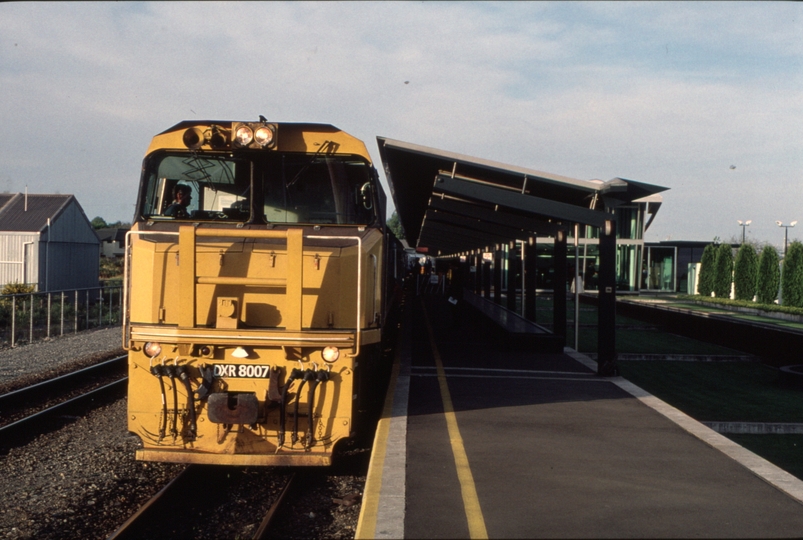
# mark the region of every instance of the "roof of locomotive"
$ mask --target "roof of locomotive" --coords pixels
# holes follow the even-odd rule
[[[338,154],[359,155],[372,162],[364,142],[330,124],[277,122],[270,122],[278,127],[277,144],[273,151],[312,153],[319,153],[322,147],[326,147],[325,154]],[[153,137],[146,155],[156,150],[169,149],[188,150],[183,140],[183,134],[187,129],[196,128],[210,128],[216,125],[229,131],[234,123],[250,121],[230,120],[186,120],[178,123]],[[209,146],[205,144],[202,148],[206,150],[214,150]]]

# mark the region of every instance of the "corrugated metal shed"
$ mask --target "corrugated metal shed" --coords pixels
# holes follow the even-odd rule
[[[49,194],[0,194],[0,284],[15,282],[35,285],[39,291],[95,287],[98,285],[99,265],[99,240],[80,205],[73,195]]]

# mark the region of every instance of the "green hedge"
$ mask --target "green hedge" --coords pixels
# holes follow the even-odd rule
[[[704,297],[700,295],[693,295],[677,294],[678,300],[711,303],[727,306],[744,307],[767,312],[782,313],[803,316],[803,308],[778,305],[773,303],[765,304],[743,300],[733,300],[729,299]]]
[[[744,243],[740,247],[737,253],[734,264],[734,295],[736,300],[747,300],[752,301],[756,293],[756,289],[758,265],[758,257],[755,250],[752,245]]]
[[[782,304],[786,306],[803,307],[803,244],[798,241],[793,241],[788,247],[783,263],[782,274],[781,278],[782,284]]]

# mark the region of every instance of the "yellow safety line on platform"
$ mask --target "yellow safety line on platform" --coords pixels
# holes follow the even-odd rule
[[[362,505],[355,534],[355,540],[370,539],[376,538],[375,532],[379,508],[380,494],[382,483],[382,476],[390,426],[396,385],[400,367],[400,361],[398,351],[394,360],[389,387],[381,417],[378,423],[374,441],[374,446],[369,464],[369,469],[362,499]]]
[[[424,317],[437,370],[437,375],[444,409],[444,413],[456,467],[469,529],[469,537],[473,539],[487,539],[488,536],[475,485],[462,438],[460,434],[446,379],[445,372],[439,352],[436,345],[432,328],[425,306],[421,300]]]

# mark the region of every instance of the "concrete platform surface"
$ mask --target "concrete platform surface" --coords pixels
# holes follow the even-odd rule
[[[739,538],[799,537],[803,532],[803,483],[624,380],[597,376],[589,359],[570,350],[563,354],[538,354],[507,350],[492,338],[481,317],[469,310],[458,314],[440,297],[417,297],[407,304],[391,395],[378,431],[357,534],[357,538]]]

